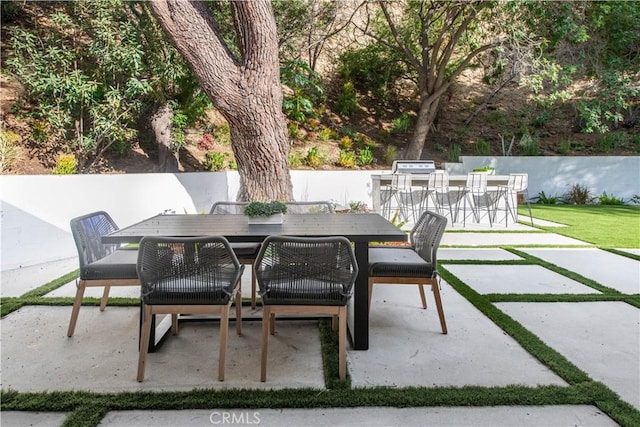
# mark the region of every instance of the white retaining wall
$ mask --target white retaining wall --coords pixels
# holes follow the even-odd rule
[[[239,185],[237,171],[170,174],[74,175],[0,176],[0,254],[2,271],[73,257],[77,255],[69,227],[69,219],[96,210],[107,210],[121,228],[166,210],[182,213],[206,213],[215,200],[235,200]],[[585,186],[598,196],[603,192],[627,199],[640,193],[640,157],[462,157],[462,163],[443,165],[452,174],[464,174],[476,167],[490,165],[496,167],[498,173],[529,172],[529,194],[532,198],[542,190],[548,195],[562,194],[572,185],[578,183]],[[291,172],[295,200],[332,200],[346,206],[351,201],[362,201],[372,207],[371,175],[390,172],[380,170],[358,171],[308,171],[296,170]]]

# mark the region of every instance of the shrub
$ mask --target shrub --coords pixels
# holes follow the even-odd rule
[[[288,136],[292,139],[297,140],[301,139],[302,133],[300,129],[298,124],[295,122],[289,122],[287,126],[288,130]]]
[[[626,147],[628,139],[625,133],[621,132],[609,132],[598,137],[597,142],[599,151],[606,153],[610,152],[618,148]]]
[[[407,112],[403,112],[399,117],[395,118],[392,122],[392,126],[390,130],[391,135],[395,135],[405,133],[412,127],[413,121],[411,116]]]
[[[532,136],[528,133],[524,133],[521,138],[519,144],[518,144],[522,151],[523,155],[528,156],[537,156],[541,154],[537,139]]]
[[[322,162],[321,157],[319,151],[317,147],[313,147],[308,150],[308,151],[305,157],[305,164],[313,168],[316,168],[320,166]]]
[[[18,154],[16,149],[15,142],[20,138],[19,135],[13,132],[2,131],[0,134],[0,173],[3,173],[11,169],[15,163],[17,159]]]
[[[352,148],[353,144],[353,140],[348,136],[344,136],[339,140],[338,145],[341,150],[349,150]]]
[[[459,162],[459,158],[461,153],[461,146],[455,143],[449,146],[448,155],[448,160],[451,162]]]
[[[482,140],[478,140],[474,145],[475,150],[478,156],[487,156],[491,154],[491,147],[489,142]]]
[[[623,199],[618,198],[613,195],[609,195],[605,192],[603,192],[598,198],[599,203],[603,205],[625,205],[625,203]]]
[[[296,168],[301,166],[304,162],[304,160],[302,156],[299,152],[293,152],[293,151],[289,153],[288,161],[289,159],[289,166],[292,168]]]
[[[545,191],[540,191],[537,196],[532,199],[534,203],[541,204],[557,204],[560,202],[560,198],[557,196],[548,196],[543,192]]]
[[[579,184],[574,184],[565,194],[563,198],[566,203],[580,205],[589,204],[593,202],[593,198],[588,188]]]
[[[321,141],[327,141],[331,139],[333,135],[333,131],[329,128],[322,128],[318,133],[318,139]]]
[[[356,165],[355,154],[353,151],[342,149],[339,154],[338,163],[341,167],[349,168],[353,168]]]
[[[322,79],[320,75],[309,67],[304,61],[294,60],[288,62],[285,66],[281,68],[281,82],[292,90],[292,94],[286,96],[283,102],[283,111],[290,119],[302,122],[315,114],[315,109],[316,105],[324,100],[324,91],[322,87]]]
[[[210,134],[206,133],[201,136],[198,141],[198,148],[201,150],[205,151],[209,151],[213,149],[215,144],[213,138],[214,137]]]
[[[373,155],[371,149],[368,147],[364,147],[366,148],[361,149],[358,154],[358,164],[362,166],[369,165],[373,163]]]
[[[268,216],[280,213],[286,214],[287,208],[286,204],[277,201],[269,202],[264,202],[252,201],[247,204],[243,211],[244,215],[252,217],[259,216]]]
[[[205,153],[205,159],[203,163],[203,167],[208,171],[219,171],[224,169],[224,166],[226,155],[227,154],[209,151]]]
[[[77,171],[77,162],[75,156],[72,154],[65,154],[58,157],[56,164],[53,170],[53,174],[62,175],[66,175],[75,174]]]
[[[395,146],[391,145],[387,145],[385,148],[383,156],[383,161],[387,164],[392,164],[397,158],[397,149]]]
[[[356,94],[353,83],[348,81],[343,84],[342,91],[338,97],[336,104],[336,109],[339,114],[346,117],[350,116],[357,111],[357,101]]]

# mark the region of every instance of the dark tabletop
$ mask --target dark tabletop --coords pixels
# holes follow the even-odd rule
[[[221,235],[233,242],[250,242],[261,241],[270,235],[283,235],[312,237],[343,236],[354,242],[387,241],[406,241],[407,237],[405,233],[378,214],[285,214],[282,225],[249,225],[245,215],[178,214],[176,215],[157,215],[103,237],[103,243],[135,243],[145,236],[164,236],[183,237],[207,235]]]

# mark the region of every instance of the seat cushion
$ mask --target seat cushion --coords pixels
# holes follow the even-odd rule
[[[255,257],[259,251],[260,247],[260,243],[244,242],[234,242],[229,244],[237,257],[251,257],[251,256]]]
[[[105,257],[99,260],[82,267],[80,273],[80,279],[85,280],[123,279],[138,279],[136,265],[139,251],[131,249],[126,250],[117,250]]]
[[[434,273],[434,266],[428,263],[421,257],[411,247],[374,247],[369,249],[369,267],[368,269],[370,277],[432,277]]]

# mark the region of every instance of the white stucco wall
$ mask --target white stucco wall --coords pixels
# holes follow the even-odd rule
[[[106,210],[121,228],[166,210],[172,210],[178,213],[206,213],[215,200],[234,200],[239,187],[238,172],[201,172],[176,174],[77,175],[69,176],[42,175],[34,176],[0,176],[0,254],[2,271],[77,256],[69,228],[69,219],[96,210]],[[531,197],[544,190],[547,195],[562,194],[575,182],[588,187],[596,196],[603,192],[627,199],[640,192],[640,157],[502,157],[498,158],[464,157],[461,164],[447,164],[443,166],[452,174],[464,174],[479,166],[493,165],[501,175],[516,172],[529,172],[529,193]],[[291,171],[295,200],[333,200],[345,206],[351,201],[362,201],[372,207],[371,175],[389,172],[381,170],[359,171]]]

